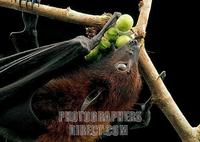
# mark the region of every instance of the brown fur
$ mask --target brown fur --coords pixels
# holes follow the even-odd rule
[[[99,86],[107,88],[107,92],[104,96],[100,96],[99,103],[90,106],[87,110],[93,110],[100,111],[98,110],[111,111],[121,111],[130,110],[136,102],[141,88],[141,81],[137,65],[137,60],[133,60],[133,63],[131,67],[130,73],[126,72],[121,72],[116,69],[114,65],[119,61],[126,61],[129,59],[128,55],[115,54],[117,55],[111,55],[102,60],[98,63],[93,64],[87,67],[83,67],[78,70],[72,73],[57,79],[52,80],[41,89],[40,93],[35,96],[35,102],[33,106],[34,110],[40,115],[45,112],[51,112],[55,115],[59,110],[79,111],[83,102],[85,98],[88,94],[91,88],[91,86],[95,84]],[[59,122],[54,116],[53,120],[49,121],[45,118],[44,119],[48,127],[48,133],[43,134],[38,138],[37,142],[94,142],[98,137],[87,136],[83,137],[79,136],[73,137],[68,135],[68,123],[62,122],[64,123]],[[41,93],[42,89],[44,93]]]

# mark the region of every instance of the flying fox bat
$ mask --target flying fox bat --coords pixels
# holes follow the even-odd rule
[[[137,41],[133,40],[124,46],[118,49],[114,47],[102,60],[96,63],[88,64],[84,62],[84,56],[88,54],[99,42],[106,30],[114,24],[120,15],[120,13],[114,13],[112,17],[97,35],[90,39],[84,36],[79,36],[73,39],[49,45],[38,47],[36,34],[33,31],[32,36],[29,40],[35,40],[31,46],[36,48],[25,50],[19,42],[21,38],[18,38],[21,33],[17,33],[11,34],[12,38],[17,49],[22,52],[0,59],[0,126],[7,128],[15,132],[20,137],[24,138],[28,141],[33,139],[38,142],[62,142],[95,141],[97,137],[83,137],[79,136],[75,137],[71,137],[66,129],[68,124],[62,123],[58,123],[56,119],[59,110],[68,110],[73,111],[86,110],[90,111],[94,110],[105,111],[126,111],[131,109],[137,101],[141,87],[141,81],[138,69],[138,63],[139,47]],[[29,20],[24,20],[25,25],[33,26],[29,22]],[[35,29],[35,27],[27,30],[28,31]],[[142,109],[149,113],[148,109]],[[36,25],[34,22],[30,22],[34,25]],[[26,42],[24,45],[29,46]]]

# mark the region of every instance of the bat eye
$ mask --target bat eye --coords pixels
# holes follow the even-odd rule
[[[123,63],[120,63],[116,66],[117,70],[122,71],[126,71],[127,69],[127,65]]]

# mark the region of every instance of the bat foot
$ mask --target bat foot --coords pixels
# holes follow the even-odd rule
[[[151,109],[153,103],[152,102],[152,97],[151,97],[144,103],[139,103],[135,104],[135,106],[133,110],[136,111],[142,112],[141,113],[141,121],[139,122],[133,122],[130,127],[130,130],[144,128],[148,126],[150,122],[151,118],[151,113],[150,109]]]
[[[22,12],[22,17],[24,25],[24,29],[21,31],[16,32],[12,32],[10,35],[10,38],[13,43],[14,47],[16,48],[17,52],[20,52],[34,48],[37,48],[39,46],[37,36],[37,29],[38,15],[35,15],[24,12]]]

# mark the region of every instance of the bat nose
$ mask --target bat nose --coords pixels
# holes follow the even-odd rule
[[[116,50],[113,51],[115,52],[111,52],[112,58],[112,59],[116,60],[113,62],[118,62],[120,61],[128,63],[128,61],[132,60],[130,61],[133,63],[139,62],[138,61],[138,60],[140,48],[138,44],[138,41],[134,39],[128,42],[128,43],[121,47],[116,49]]]
[[[138,45],[138,41],[134,39],[130,41],[129,42],[129,54],[131,54],[133,58],[132,59],[136,61],[137,61],[139,56],[140,46]]]
[[[140,46],[138,45],[138,41],[136,39],[132,39],[134,40],[129,41],[129,47],[134,50],[140,50]]]

